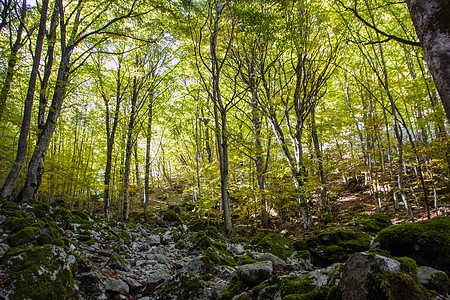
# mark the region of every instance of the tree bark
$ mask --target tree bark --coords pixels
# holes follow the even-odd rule
[[[447,119],[450,123],[450,24],[449,20],[450,10],[450,2],[447,0],[406,0],[408,8],[419,39],[421,43],[425,58],[427,62],[447,116]]]
[[[45,35],[45,31],[47,16],[48,0],[44,0],[42,4],[39,29],[35,49],[27,94],[25,101],[23,118],[18,143],[18,148],[15,161],[8,175],[1,192],[0,198],[9,198],[11,195],[20,172],[25,161],[28,147],[27,141],[28,137],[31,120],[32,107],[33,103],[40,59],[41,59],[42,48]]]

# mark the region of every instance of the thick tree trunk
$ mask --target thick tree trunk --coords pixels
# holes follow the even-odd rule
[[[30,76],[27,94],[25,101],[23,118],[18,143],[18,149],[15,161],[8,175],[1,192],[0,198],[5,198],[10,197],[20,172],[25,161],[28,147],[27,141],[30,127],[33,101],[34,97],[39,65],[41,57],[43,43],[45,35],[45,28],[47,16],[48,0],[44,0],[42,4],[40,22],[33,60],[32,68]]]
[[[449,20],[450,10],[450,2],[447,0],[407,0],[408,8],[418,36],[421,43],[425,58],[427,62],[443,104],[449,123],[450,121],[450,24]]]

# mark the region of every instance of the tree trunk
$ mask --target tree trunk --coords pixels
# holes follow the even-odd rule
[[[3,116],[4,110],[6,106],[6,103],[13,79],[15,72],[15,68],[18,58],[18,53],[19,49],[23,46],[22,39],[22,34],[25,26],[24,25],[27,9],[26,0],[23,0],[21,11],[20,22],[16,36],[16,39],[11,49],[11,52],[9,56],[6,77],[4,81],[3,86],[0,92],[0,122]]]
[[[446,113],[448,122],[450,122],[450,29],[449,25],[450,3],[448,0],[406,0],[408,8],[419,39],[421,43],[425,58],[427,62]]]
[[[143,208],[145,212],[148,211],[149,203],[150,185],[150,181],[151,147],[152,128],[153,110],[153,95],[149,96],[148,119],[146,137],[146,151],[145,170],[144,193],[145,195],[144,206]]]
[[[9,198],[13,190],[21,169],[25,161],[28,147],[27,141],[30,127],[32,108],[39,65],[41,57],[43,43],[45,35],[45,29],[48,4],[48,0],[44,0],[42,4],[40,22],[33,60],[32,68],[30,76],[27,94],[25,101],[23,118],[18,143],[18,148],[15,161],[8,175],[1,192],[0,198]]]

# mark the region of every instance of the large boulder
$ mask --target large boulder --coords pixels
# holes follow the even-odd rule
[[[6,274],[0,296],[7,299],[68,299],[72,297],[74,292],[74,274],[76,267],[76,261],[75,256],[63,248],[52,245],[45,245],[32,248],[24,249],[12,250],[3,257],[0,264],[0,269],[4,270]]]
[[[289,239],[275,233],[270,233],[266,235],[258,242],[257,247],[264,252],[268,252],[273,254],[284,260],[286,260],[293,254],[294,250]]]
[[[243,265],[237,268],[237,274],[239,278],[248,282],[257,284],[262,282],[267,279],[272,275],[273,271],[273,263],[270,261],[255,262],[257,263]]]
[[[423,299],[424,297],[420,288],[417,283],[409,274],[401,272],[401,262],[384,256],[370,254],[363,252],[353,254],[348,260],[344,266],[341,279],[339,282],[339,286],[342,292],[342,299],[350,300],[369,299],[380,299],[392,300],[396,299],[400,300],[405,299]]]
[[[427,288],[431,290],[435,290],[437,292],[441,294],[448,294],[450,287],[450,280],[446,273],[440,270],[425,266],[419,266],[418,269],[418,281]]]
[[[444,271],[450,274],[450,217],[437,217],[432,219],[415,223],[411,223],[391,226],[383,230],[378,234],[377,239],[380,248],[388,251],[394,256],[400,257],[405,256],[411,257],[420,265],[430,266]]]
[[[159,211],[156,217],[156,224],[162,227],[174,227],[178,226],[182,224],[182,222],[179,216],[174,210],[170,209],[165,209]]]

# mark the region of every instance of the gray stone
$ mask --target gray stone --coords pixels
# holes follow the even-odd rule
[[[115,254],[111,255],[106,265],[108,267],[115,270],[125,271],[125,272],[129,271],[129,264],[118,254]]]
[[[105,283],[101,277],[100,273],[96,272],[89,272],[87,273],[79,274],[76,278],[78,285],[79,290],[82,295],[97,297],[104,293],[106,289]]]
[[[195,258],[190,261],[183,267],[187,270],[188,270],[195,275],[198,276],[202,275],[206,273],[206,267],[202,260],[199,258]]]
[[[360,252],[352,255],[345,264],[339,286],[342,292],[342,299],[351,300],[356,300],[365,299],[368,293],[365,287],[366,282],[369,275],[372,275],[375,269],[388,272],[396,272],[400,271],[400,262],[390,258],[378,255],[370,255],[365,252]],[[372,267],[376,266],[376,268]]]
[[[225,277],[227,278],[231,276],[235,271],[235,268],[230,266],[227,266],[221,265],[214,267],[211,271],[211,273],[217,276],[219,276],[223,278]]]
[[[159,235],[149,235],[147,238],[148,245],[151,246],[157,246],[161,244],[161,239]]]
[[[0,246],[0,258],[10,250],[10,247],[5,243],[1,243]]]
[[[124,280],[130,288],[131,290],[135,290],[139,289],[143,287],[143,284],[136,280],[130,277],[125,277]]]
[[[161,270],[157,270],[153,272],[148,274],[146,280],[144,284],[145,286],[144,291],[144,295],[152,295],[156,287],[160,284],[167,281],[171,278],[168,272]]]
[[[314,270],[309,273],[310,277],[313,281],[313,285],[318,286],[334,286],[338,284],[341,276],[342,271],[344,264],[340,263],[336,263],[329,266],[330,267]]]
[[[441,273],[445,276],[447,276],[445,272],[440,270],[435,269],[431,267],[425,266],[419,266],[418,269],[418,281],[422,284],[427,287],[433,285],[433,276],[439,273]]]
[[[195,300],[208,300],[212,297],[209,292],[204,285],[198,278],[188,271],[182,270],[174,275],[171,279],[160,285],[156,288],[154,294],[153,299],[158,300],[172,299]]]
[[[231,244],[227,246],[227,251],[234,255],[239,256],[244,254],[245,252],[245,250],[243,246],[239,244]]]
[[[306,259],[299,256],[298,252],[294,252],[288,259],[286,263],[287,263],[287,268],[293,270],[313,270],[314,268],[310,260],[311,259]]]
[[[280,258],[271,253],[261,253],[263,254],[258,254],[255,258],[259,261],[271,261],[273,265],[273,269],[281,271],[286,269],[286,262]]]
[[[117,294],[128,295],[129,293],[129,287],[125,282],[121,280],[107,279],[106,284],[106,291],[109,292]]]
[[[170,263],[169,259],[165,256],[161,254],[150,254],[147,259],[150,260],[154,260],[161,264],[169,266],[170,264]]]
[[[270,261],[264,261],[251,264],[243,265],[237,268],[237,275],[242,279],[249,282],[254,283],[260,283],[268,278],[272,275],[273,271],[273,263]]]

